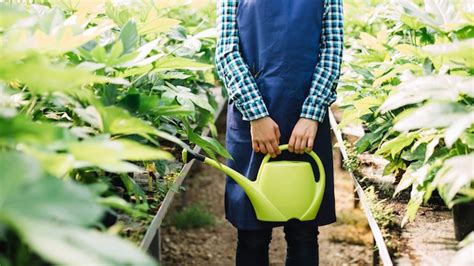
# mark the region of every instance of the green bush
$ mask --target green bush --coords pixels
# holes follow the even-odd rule
[[[216,224],[216,219],[214,215],[210,213],[202,203],[195,203],[175,213],[172,217],[172,223],[176,228],[181,229],[185,229],[200,228],[212,226]]]
[[[150,214],[149,204],[160,205],[152,195],[147,195],[130,173],[146,173],[145,166],[149,161],[161,165],[169,163],[179,151],[178,146],[187,148],[191,144],[197,144],[212,157],[218,154],[228,158],[228,153],[215,139],[199,137],[204,127],[215,128],[213,121],[217,105],[211,90],[217,84],[213,73],[212,58],[215,45],[214,19],[208,17],[211,9],[205,9],[202,14],[182,1],[32,0],[28,1],[0,1],[0,260],[1,264],[14,264],[20,260],[29,265],[39,257],[49,264],[153,265],[154,261],[131,243],[107,231],[100,221],[106,209],[113,208],[134,218],[141,219]]]
[[[474,146],[474,67],[473,63],[474,47],[474,18],[468,2],[443,0],[435,1],[424,0],[381,1],[345,0],[347,21],[346,25],[347,43],[346,57],[339,94],[342,98],[341,106],[344,110],[341,127],[351,123],[361,123],[367,132],[356,144],[357,153],[370,152],[383,156],[389,162],[383,171],[385,175],[393,174],[398,182],[394,197],[402,190],[411,188],[411,197],[402,225],[414,218],[420,204],[429,200],[435,188],[450,208],[456,203],[474,200],[474,170],[472,165]]]

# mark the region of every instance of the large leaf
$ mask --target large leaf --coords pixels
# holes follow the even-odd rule
[[[417,132],[412,132],[414,133],[402,134],[391,140],[384,143],[376,153],[377,154],[390,154],[393,158],[396,155],[406,147],[412,144],[416,137],[417,137]]]
[[[472,154],[456,156],[446,160],[441,168],[436,175],[432,183],[433,186],[438,187],[438,190],[448,206],[452,207],[452,202],[454,198],[460,191],[464,187],[471,187],[474,181],[474,153],[470,153]]]
[[[428,54],[433,57],[442,57],[443,59],[451,61],[455,66],[459,66],[461,64],[474,69],[474,39],[469,39],[461,41],[450,43],[429,45],[422,48]]]
[[[419,184],[423,183],[423,182],[427,175],[430,166],[429,165],[425,165],[417,169],[415,169],[414,165],[410,165],[407,169],[405,173],[403,174],[402,178],[397,186],[393,195],[393,197],[394,197],[402,191],[408,188],[414,184],[414,183]]]
[[[72,139],[72,137],[67,130],[51,123],[41,122],[33,122],[24,116],[20,115],[9,119],[0,118],[0,143],[7,144],[21,143],[36,144],[48,144],[63,140]]]
[[[416,109],[408,115],[404,117],[394,125],[394,129],[398,131],[405,131],[423,128],[447,128],[445,135],[445,140],[447,140],[447,145],[450,146],[460,137],[462,133],[474,123],[474,109],[460,104],[446,103],[431,103]]]
[[[122,28],[120,34],[120,38],[122,42],[123,46],[123,52],[126,53],[130,53],[135,47],[137,45],[139,36],[138,35],[136,24],[134,21],[128,21]]]
[[[153,72],[181,69],[192,70],[207,70],[212,68],[213,66],[209,64],[199,63],[190,59],[179,57],[175,57],[170,56],[162,58],[155,63],[155,68]]]
[[[179,25],[181,21],[174,19],[162,17],[158,17],[150,15],[145,22],[140,24],[139,27],[139,33],[142,35],[153,33],[166,32],[170,30],[170,29]],[[149,13],[152,14],[156,14],[154,13]]]
[[[127,84],[126,80],[118,78],[112,78],[95,75],[86,70],[77,68],[67,67],[63,65],[49,63],[45,57],[41,57],[33,57],[22,62],[4,62],[0,61],[0,80],[12,82],[15,81],[19,81],[27,85],[30,90],[36,94],[57,92],[74,93],[84,85],[95,83],[104,83],[108,82],[120,84]]]
[[[186,87],[182,86],[175,86],[170,83],[167,83],[168,87],[162,86],[157,89],[164,90],[162,97],[167,98],[171,100],[175,99],[182,105],[188,107],[194,105],[198,106],[212,113],[214,112],[214,108],[209,104],[207,97],[203,94],[198,94],[192,93],[190,89]]]
[[[15,152],[4,153],[0,154],[0,167],[2,171],[0,179],[0,224],[5,224],[13,229],[28,246],[38,254],[52,263],[74,265],[155,265],[154,261],[131,244],[115,236],[82,227],[96,223],[103,213],[103,208],[95,202],[96,196],[83,186],[70,182],[64,182],[54,177],[43,175],[38,163],[31,158]]]
[[[382,113],[408,105],[422,102],[429,99],[442,100],[457,101],[460,95],[468,95],[474,98],[474,86],[472,86],[474,79],[470,77],[443,75],[438,75],[436,76],[427,76],[408,79],[399,85],[393,94],[390,95],[385,102],[381,105],[380,109]]]
[[[73,143],[68,145],[68,150],[75,158],[78,161],[77,166],[83,167],[88,166],[96,166],[110,172],[115,172],[117,173],[139,171],[140,167],[126,161],[155,160],[172,160],[173,156],[167,152],[129,140],[123,139],[115,140],[90,139],[80,142]]]

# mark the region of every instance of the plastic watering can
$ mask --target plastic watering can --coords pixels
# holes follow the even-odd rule
[[[317,164],[319,171],[319,181],[315,182],[313,170],[311,164],[305,161],[290,161],[286,160],[274,161],[269,162],[270,154],[267,154],[263,159],[258,172],[256,180],[252,181],[238,172],[227,166],[219,162],[192,151],[183,150],[182,155],[183,162],[187,163],[193,159],[196,159],[224,172],[240,185],[249,198],[255,211],[258,220],[280,222],[296,219],[303,221],[313,220],[316,216],[319,210],[323,197],[325,186],[325,173],[323,165],[317,154],[313,151],[305,151]],[[288,144],[278,146],[280,150],[287,150]]]

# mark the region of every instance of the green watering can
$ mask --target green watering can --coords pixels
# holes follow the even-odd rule
[[[323,165],[319,157],[314,151],[306,152],[313,158],[317,165],[319,170],[319,181],[315,183],[314,176],[311,164],[305,161],[290,161],[286,160],[274,161],[269,162],[270,154],[265,155],[260,166],[256,180],[252,181],[231,168],[221,163],[204,156],[191,151],[183,150],[182,155],[183,162],[187,163],[193,159],[196,159],[205,163],[224,172],[240,185],[249,198],[254,208],[258,220],[265,221],[281,222],[296,219],[303,221],[313,220],[316,216],[320,207],[323,197],[325,186],[325,173]],[[288,144],[279,146],[280,151],[288,149]]]

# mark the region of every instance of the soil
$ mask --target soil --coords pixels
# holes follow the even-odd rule
[[[178,194],[170,210],[178,210],[182,207],[198,202],[204,204],[207,208],[218,220],[216,225],[206,228],[179,230],[174,227],[170,220],[172,213],[168,214],[162,229],[162,265],[234,265],[236,242],[236,230],[224,217],[224,199],[225,175],[213,168],[196,163],[183,185],[186,189],[186,192]],[[319,242],[320,265],[369,265],[372,261],[372,236],[364,214],[360,209],[354,207],[354,196],[352,179],[341,167],[340,155],[337,148],[334,148],[335,189],[336,197],[336,206],[338,219],[336,223],[326,226],[320,227]],[[284,265],[286,250],[286,245],[282,226],[274,229],[272,241],[270,247],[270,265]],[[224,145],[225,135],[225,119],[226,115],[224,111],[216,123],[219,133],[219,141]]]

